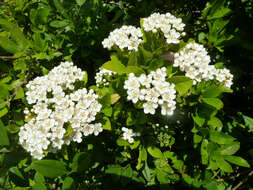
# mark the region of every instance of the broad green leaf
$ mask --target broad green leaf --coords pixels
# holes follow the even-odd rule
[[[211,117],[209,121],[206,123],[210,126],[216,127],[220,128],[224,126],[223,125],[221,121],[222,120],[220,120],[216,117]]]
[[[159,148],[153,146],[149,146],[147,149],[148,152],[152,157],[157,158],[163,158],[163,154]]]
[[[222,156],[215,156],[214,158],[216,161],[218,166],[222,171],[231,173],[232,171],[233,173],[233,170],[230,164],[224,160]]]
[[[117,94],[112,94],[111,97],[111,104],[115,104],[120,98],[120,95],[116,93]]]
[[[107,169],[105,171],[106,174],[112,174],[119,175],[119,177],[122,173],[122,170],[120,165],[109,165]]]
[[[85,0],[76,0],[76,3],[80,6],[81,6],[87,1]]]
[[[15,95],[14,100],[20,99],[24,97],[24,91],[22,87],[21,86],[16,94],[16,97]]]
[[[51,27],[60,28],[67,26],[69,23],[69,21],[67,20],[55,20],[51,22],[50,21],[50,25]]]
[[[118,146],[129,146],[129,145],[128,141],[125,140],[121,138],[118,138],[116,142]]]
[[[234,164],[237,165],[244,167],[248,167],[249,168],[250,166],[247,161],[242,158],[238,156],[234,156],[228,155],[229,156],[224,156],[225,160],[229,161],[229,162]]]
[[[31,168],[36,170],[36,171],[40,173],[44,176],[46,177],[53,178],[60,176],[61,176],[67,173],[67,170],[65,166],[62,162],[55,160],[39,160],[32,162],[31,167]]]
[[[141,146],[139,148],[139,152],[138,163],[136,167],[137,171],[138,170],[143,166],[142,161],[146,161],[147,159],[147,153],[145,148]]]
[[[220,8],[217,10],[216,11],[213,15],[207,16],[208,21],[209,20],[221,18],[226,16],[232,12],[231,9],[222,7],[223,8]]]
[[[170,181],[168,177],[168,174],[165,172],[158,169],[154,170],[156,171],[157,179],[160,183],[161,184],[166,184],[170,183]]]
[[[198,126],[202,127],[204,125],[205,121],[205,119],[201,117],[196,114],[195,117],[192,113],[192,117],[194,121]]]
[[[35,183],[32,187],[33,190],[47,190],[47,187],[45,185],[45,180],[43,175],[37,172],[36,173],[34,177],[34,179]]]
[[[4,125],[0,119],[0,145],[2,146],[9,145],[9,139]]]
[[[204,186],[206,190],[219,190],[217,186],[217,182],[216,181],[212,181]]]
[[[138,76],[144,73],[145,75],[145,71],[139,67],[137,66],[127,66],[126,71],[127,74],[132,73],[133,73],[137,76]]]
[[[249,117],[245,115],[243,115],[243,118],[246,125],[249,129],[249,132],[253,132],[253,118]]]
[[[210,137],[209,137],[211,141],[212,141],[219,144],[232,144],[230,143],[234,142],[235,138],[222,132],[214,131],[210,131]]]
[[[175,88],[181,96],[188,92],[188,91],[192,86],[193,82],[190,78],[182,76],[175,76],[170,78],[169,77],[169,82],[171,82],[175,84]]]
[[[4,108],[0,109],[0,118],[7,114],[8,112],[8,110],[5,106]]]
[[[9,171],[17,176],[22,179],[25,180],[24,177],[18,168],[19,167],[11,167],[9,170]]]
[[[83,172],[87,170],[92,166],[92,162],[91,155],[89,153],[85,152],[80,152],[76,154],[74,155],[76,156],[74,156],[72,164],[71,163],[72,172]]]
[[[111,130],[111,123],[109,118],[104,116],[103,118],[104,122],[102,127],[103,127],[104,130]]]
[[[74,185],[74,181],[73,178],[69,177],[66,177],[63,182],[62,189],[63,190],[72,190]]]
[[[219,96],[221,94],[226,91],[223,87],[211,86],[209,87],[206,89],[205,89],[203,93],[202,92],[204,98],[215,98]]]
[[[223,103],[220,99],[216,98],[202,98],[203,102],[211,106],[217,108],[215,109],[219,110],[223,107]]]
[[[102,67],[109,70],[116,72],[119,74],[120,74],[126,73],[126,68],[120,61],[116,56],[117,55],[112,55],[111,57],[111,61],[109,61],[105,63],[104,63]]]
[[[20,51],[21,51],[18,46],[15,42],[6,37],[0,36],[0,46],[8,52],[15,54],[16,53]]]
[[[142,56],[145,63],[146,64],[153,58],[153,54],[149,51],[144,48],[145,47],[140,46],[139,48]]]
[[[4,19],[0,18],[0,24],[2,28],[6,31],[10,31],[14,26],[14,24],[10,22],[6,19]]]
[[[232,155],[236,153],[239,149],[240,147],[240,143],[238,142],[234,142],[236,143],[228,144],[223,146],[218,150],[221,155]]]
[[[9,94],[8,87],[8,85],[1,82],[0,83],[0,97],[1,99],[5,99]]]

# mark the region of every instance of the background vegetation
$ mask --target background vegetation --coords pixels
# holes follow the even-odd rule
[[[0,139],[0,189],[81,189],[176,189],[180,188],[217,190],[234,189],[253,189],[253,169],[249,168],[233,166],[234,172],[227,174],[219,170],[215,173],[211,173],[206,167],[194,168],[190,176],[181,177],[166,184],[153,183],[148,168],[144,167],[143,171],[137,171],[135,163],[138,153],[134,154],[132,161],[127,161],[122,146],[118,146],[115,139],[105,132],[100,139],[91,138],[79,145],[74,145],[58,154],[47,156],[48,161],[43,163],[43,167],[30,157],[18,143],[18,128],[24,124],[24,118],[23,111],[26,103],[24,96],[24,84],[35,77],[45,74],[62,60],[72,60],[79,67],[88,72],[89,78],[88,84],[93,86],[95,72],[104,62],[108,61],[109,52],[103,48],[101,42],[112,30],[125,24],[139,26],[139,18],[146,17],[155,12],[165,13],[170,12],[178,17],[181,17],[186,25],[186,33],[197,42],[202,43],[208,50],[214,62],[219,62],[231,70],[234,76],[233,93],[223,95],[224,107],[220,114],[223,125],[222,132],[235,137],[241,147],[237,154],[253,165],[253,117],[253,71],[253,4],[253,0],[211,0],[207,1],[199,0],[160,0],[152,1],[148,0],[128,1],[72,0],[8,0],[0,2]],[[188,155],[201,162],[199,155],[191,154],[191,150],[186,148],[179,151],[181,156]],[[195,163],[185,163],[190,165]]]

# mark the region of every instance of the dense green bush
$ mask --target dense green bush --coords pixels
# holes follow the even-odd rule
[[[253,188],[252,179],[253,151],[252,147],[253,117],[252,113],[253,81],[251,69],[253,60],[252,14],[253,0],[235,0],[229,1],[221,0],[197,1],[170,0],[110,1],[88,0],[13,0],[0,2],[0,153],[0,189],[138,189],[206,189],[210,190],[247,189]],[[97,95],[102,108],[96,119],[103,125],[103,132],[96,136],[84,137],[82,143],[73,142],[56,153],[48,153],[41,161],[34,158],[19,144],[19,131],[29,120],[24,113],[25,107],[31,108],[26,99],[26,84],[39,76],[45,76],[56,66],[65,61],[71,61],[85,72],[89,79],[74,87],[92,89]],[[177,108],[173,116],[165,117],[160,114],[143,114],[143,102],[133,103],[127,99],[127,91],[123,86],[131,72],[138,76],[144,73],[148,74],[162,67],[166,67],[166,82],[175,83]],[[229,68],[234,77],[231,91],[216,81],[201,82],[196,85],[178,69],[172,66],[175,52],[181,51],[187,43],[196,42],[204,45],[217,69]],[[143,31],[143,21],[139,20],[156,12],[165,13],[170,12],[186,24],[185,29],[186,35],[179,44],[167,45],[161,35]],[[138,51],[128,51],[113,47],[112,51],[103,48],[102,41],[109,36],[110,32],[124,25],[142,26],[144,43],[140,45]],[[101,66],[118,74],[106,77],[109,85],[96,85],[95,76]],[[137,133],[132,144],[122,137],[122,127],[130,128]],[[72,132],[72,127],[66,127],[65,138]]]

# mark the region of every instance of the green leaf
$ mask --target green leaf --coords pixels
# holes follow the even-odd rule
[[[243,117],[245,124],[249,129],[249,132],[253,132],[253,119],[252,118],[245,115],[243,115]]]
[[[74,181],[73,178],[69,177],[66,177],[63,182],[62,189],[63,190],[72,190],[74,185]]]
[[[116,142],[118,146],[129,146],[129,145],[128,141],[125,140],[121,138],[118,138]]]
[[[111,97],[111,104],[115,104],[120,98],[120,95],[116,93],[117,94],[112,94]]]
[[[82,172],[88,170],[92,165],[92,160],[90,154],[86,152],[82,152],[75,154],[75,155],[73,159],[73,163],[71,164],[72,172]]]
[[[166,184],[170,183],[170,181],[168,177],[168,174],[165,172],[158,169],[156,169],[157,180],[161,183],[159,184]]]
[[[238,165],[244,167],[248,167],[249,169],[250,166],[247,161],[242,158],[241,157],[228,155],[229,156],[224,156],[225,159],[231,163],[236,164],[234,165]]]
[[[40,173],[44,176],[51,178],[55,178],[56,177],[61,176],[67,173],[66,167],[65,166],[62,162],[55,160],[39,160],[32,162],[31,167],[31,168],[36,170],[36,171]]]
[[[7,114],[8,112],[8,110],[5,106],[4,108],[0,109],[0,118]]]
[[[50,21],[50,26],[53,27],[57,28],[61,28],[66,26],[69,25],[69,21],[67,20],[55,20],[51,22]]]
[[[211,181],[211,182],[207,184],[204,186],[206,189],[207,190],[219,190],[217,186],[217,185],[216,181]]]
[[[221,121],[222,120],[220,120],[216,117],[211,117],[209,121],[206,123],[210,126],[221,128],[223,127],[223,125]]]
[[[9,143],[9,139],[4,125],[0,119],[0,145],[3,146],[7,145],[8,147]]]
[[[204,139],[202,142],[201,147],[201,156],[202,164],[207,165],[208,163],[208,153],[207,148],[208,144],[208,140]]]
[[[196,113],[196,115],[195,117],[192,113],[192,117],[194,121],[198,126],[202,127],[204,125],[205,121],[205,119],[201,117],[199,117]]]
[[[221,94],[226,91],[223,87],[212,86],[208,87],[208,88],[204,90],[203,95],[204,98],[215,98],[219,96]]]
[[[137,53],[134,51],[132,51],[129,57],[129,59],[127,65],[129,66],[133,66],[137,65]]]
[[[127,74],[132,73],[133,73],[137,76],[139,76],[144,73],[145,73],[145,71],[139,67],[137,66],[127,66],[126,71]]]
[[[163,154],[159,148],[153,146],[149,146],[147,149],[148,152],[152,157],[157,158],[163,158]]]
[[[235,138],[222,132],[214,131],[210,131],[210,137],[209,137],[211,141],[212,141],[219,144],[230,144],[234,142]]]
[[[216,98],[202,98],[203,102],[217,109],[218,110],[222,108],[223,107],[223,103],[220,99]]]
[[[104,116],[103,119],[104,123],[102,127],[103,127],[104,130],[111,130],[111,123],[109,118]]]
[[[120,74],[126,73],[126,68],[120,61],[117,57],[116,55],[111,55],[111,61],[109,61],[103,64],[102,67],[111,71],[118,72],[116,73]]]
[[[14,100],[20,99],[24,97],[24,91],[22,87],[21,86],[16,94],[16,97],[15,95]]]
[[[190,78],[182,76],[175,76],[170,78],[169,77],[169,82],[171,82],[175,84],[175,88],[181,96],[188,92],[188,91],[192,86],[193,82]]]
[[[222,7],[223,8],[219,8],[218,11],[217,9],[213,15],[211,15],[207,16],[207,20],[209,20],[221,18],[226,16],[232,12],[231,9]]]
[[[0,36],[0,46],[8,52],[15,54],[16,53],[20,51],[20,50],[17,44],[13,41],[6,37],[2,36]]]
[[[219,153],[222,155],[232,155],[236,153],[238,151],[240,147],[240,143],[239,142],[235,142],[235,143],[225,145],[218,149]]]
[[[119,175],[119,177],[122,173],[122,170],[120,165],[109,165],[107,169],[105,171],[106,174],[112,174]]]
[[[232,171],[233,173],[233,170],[230,164],[223,159],[223,157],[219,156],[215,156],[214,158],[216,161],[218,166],[222,171],[231,173]]]
[[[81,6],[87,1],[85,0],[76,0],[76,3],[80,6]]]

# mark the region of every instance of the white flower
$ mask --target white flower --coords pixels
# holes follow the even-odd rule
[[[135,134],[132,129],[129,129],[124,127],[122,128],[123,134],[122,133],[123,137],[122,138],[132,144],[134,142],[134,138],[132,138],[136,135]]]
[[[90,124],[87,124],[83,127],[83,131],[82,129],[84,136],[87,136],[93,133],[94,131],[94,125]]]
[[[106,48],[110,49],[114,46],[117,46],[122,50],[126,49],[132,51],[130,50],[134,50],[137,51],[140,44],[143,43],[143,40],[141,39],[142,35],[141,29],[133,26],[122,26],[122,27],[111,32],[110,33],[109,37],[103,40],[102,44],[104,48]]]
[[[185,35],[185,33],[181,31],[183,31],[185,25],[182,23],[182,19],[178,18],[177,18],[169,13],[163,14],[158,13],[154,13],[148,17],[143,19],[143,26],[144,30],[148,32],[150,31],[154,33],[160,31],[163,33],[167,43],[169,44],[173,43],[175,44],[179,43],[179,39],[182,38],[180,37]]]
[[[101,123],[97,123],[95,124],[94,125],[94,131],[93,132],[95,136],[96,136],[103,131],[102,124]]]
[[[146,114],[151,113],[149,114],[153,114],[151,115],[155,114],[155,110],[158,106],[158,104],[151,102],[147,102],[143,104],[144,112]]]

